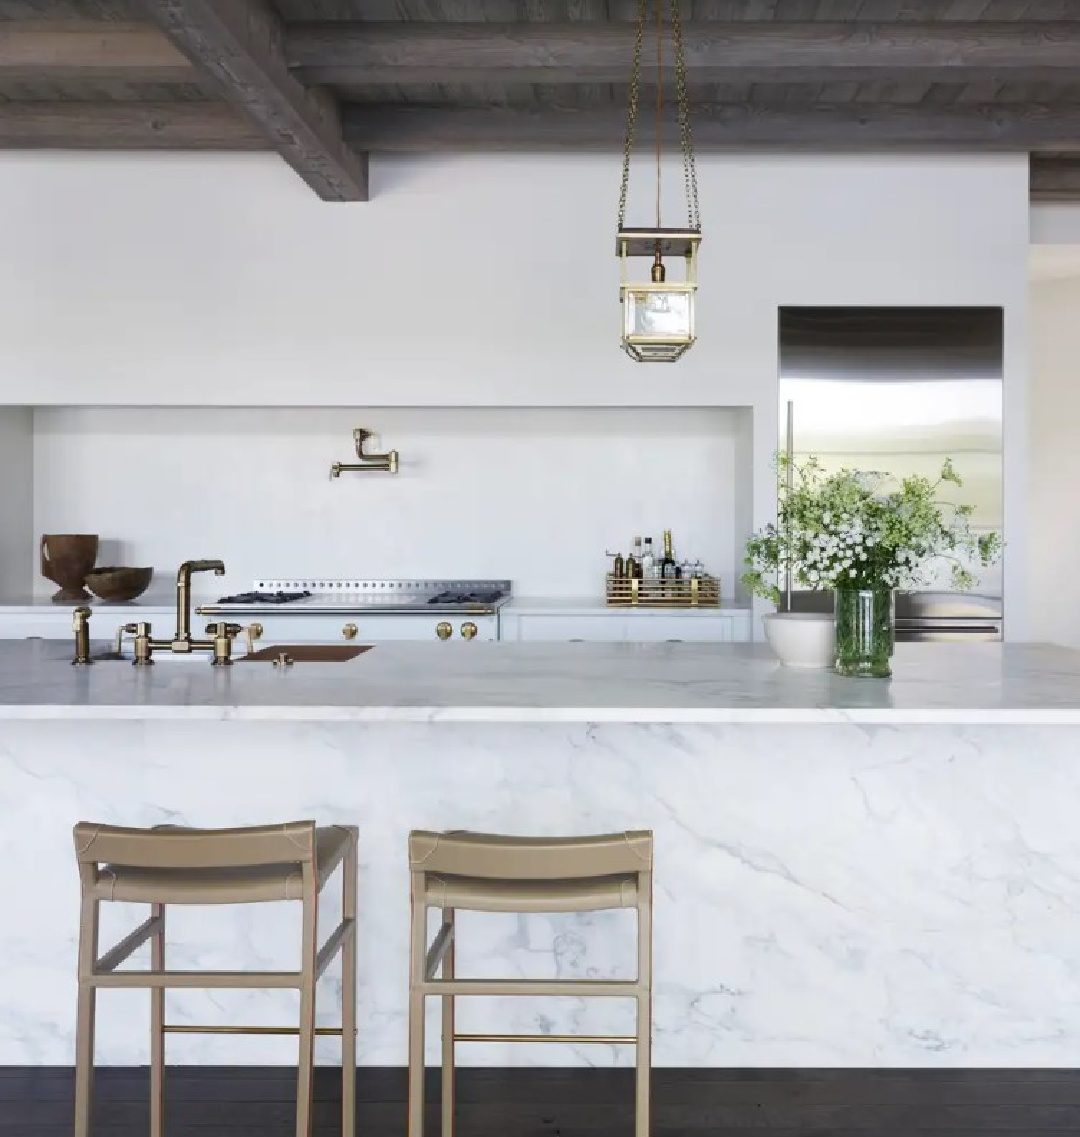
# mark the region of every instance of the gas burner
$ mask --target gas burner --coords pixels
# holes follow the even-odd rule
[[[500,590],[447,590],[428,598],[428,604],[445,606],[454,605],[492,605],[502,599],[504,595]]]
[[[221,604],[285,604],[312,596],[311,591],[287,592],[283,591],[269,592],[254,591],[242,593],[222,598],[217,602]]]

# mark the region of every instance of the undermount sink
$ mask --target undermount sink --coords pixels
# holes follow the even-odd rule
[[[208,652],[188,653],[175,653],[163,651],[154,653],[152,658],[155,665],[160,664],[172,665],[179,664],[211,666],[212,655]],[[114,652],[110,651],[93,657],[94,662],[115,662],[122,663],[132,666],[134,658],[130,653],[119,655]]]
[[[279,663],[284,654],[291,663],[305,663],[348,662],[370,649],[370,645],[314,644],[292,645],[287,644],[264,647],[247,656],[241,657],[237,662],[260,662]]]

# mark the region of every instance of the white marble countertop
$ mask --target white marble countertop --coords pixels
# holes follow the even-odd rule
[[[1049,645],[937,644],[899,645],[891,681],[844,679],[830,672],[780,668],[764,644],[616,644],[398,643],[381,645],[347,664],[298,664],[285,672],[271,665],[239,662],[229,669],[213,669],[205,658],[164,659],[150,669],[137,669],[125,662],[99,662],[90,668],[71,668],[67,642],[0,640],[0,719],[127,719],[369,721],[704,723],[920,723],[1080,724],[1080,653]]]

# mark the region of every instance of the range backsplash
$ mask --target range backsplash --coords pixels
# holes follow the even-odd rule
[[[211,409],[59,408],[34,411],[34,529],[39,532],[95,532],[102,536],[102,562],[153,565],[165,572],[187,557],[221,556],[228,576],[208,582],[223,594],[248,587],[256,576],[318,573],[324,576],[512,578],[517,595],[601,596],[606,549],[626,548],[633,537],[673,528],[681,553],[700,559],[720,574],[730,594],[751,512],[751,414],[741,408],[433,409]],[[376,431],[376,448],[400,451],[400,473],[345,474],[331,482],[330,463],[349,459],[358,425]],[[35,590],[47,590],[35,571]]]

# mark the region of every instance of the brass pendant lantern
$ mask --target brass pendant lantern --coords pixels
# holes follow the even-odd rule
[[[661,189],[663,125],[663,92],[664,0],[655,0],[656,64],[656,115],[655,136],[656,189],[655,227],[626,227],[625,220],[631,160],[634,144],[639,103],[642,54],[649,13],[648,0],[640,0],[629,98],[627,127],[618,218],[617,251],[621,263],[622,346],[638,362],[676,362],[695,342],[695,302],[697,287],[697,256],[701,238],[696,171],[689,114],[684,51],[679,5],[681,0],[669,0],[678,108],[678,123],[682,155],[687,215],[685,227],[663,228],[661,218]],[[633,280],[632,258],[652,259],[649,281]],[[682,280],[669,280],[665,259],[683,258],[685,270]]]

